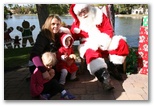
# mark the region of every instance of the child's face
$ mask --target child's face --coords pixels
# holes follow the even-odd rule
[[[51,69],[53,65],[51,64],[53,63],[48,63],[50,64],[45,64],[45,67],[49,69]]]
[[[71,37],[67,37],[65,41],[65,45],[68,46],[71,44]]]

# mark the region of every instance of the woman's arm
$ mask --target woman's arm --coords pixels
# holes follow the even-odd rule
[[[41,58],[41,56],[45,51],[46,46],[49,45],[49,41],[48,40],[45,36],[40,33],[37,38],[35,43],[33,47],[30,55],[30,59],[32,60],[34,64],[42,73],[46,71],[46,69],[43,64]]]

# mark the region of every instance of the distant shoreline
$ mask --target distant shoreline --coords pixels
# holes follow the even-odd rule
[[[115,17],[139,17],[148,16],[148,14],[139,15],[137,14],[128,14],[130,15],[126,14],[116,14]]]
[[[148,16],[148,14],[142,14],[144,15],[140,14],[116,14],[115,17],[139,17]],[[38,15],[36,14],[12,14],[15,15]],[[67,15],[61,15],[64,16],[72,16],[69,14],[65,14]]]

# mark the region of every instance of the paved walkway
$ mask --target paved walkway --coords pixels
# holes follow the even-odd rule
[[[127,75],[129,76],[123,75],[123,77],[127,78],[123,81],[118,81],[113,78],[112,78],[115,89],[111,92],[107,92],[103,91],[100,82],[97,81],[97,79],[90,75],[88,71],[86,71],[86,72],[78,74],[78,76],[80,80],[76,82],[67,82],[66,86],[64,87],[77,97],[77,100],[148,100],[148,75],[137,74]],[[26,81],[26,79],[29,75],[29,73],[28,68],[27,68],[24,67],[17,70],[4,73],[4,100],[32,100],[31,95],[30,97],[29,81]],[[60,95],[58,94],[52,98],[50,99],[55,100],[59,100]]]

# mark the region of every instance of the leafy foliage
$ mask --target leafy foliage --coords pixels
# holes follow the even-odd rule
[[[128,74],[137,73],[137,48],[130,48],[129,50],[129,54],[126,59],[126,73]]]
[[[52,14],[57,14],[61,15],[68,14],[69,6],[68,4],[50,4],[48,10],[49,8],[49,13]]]

